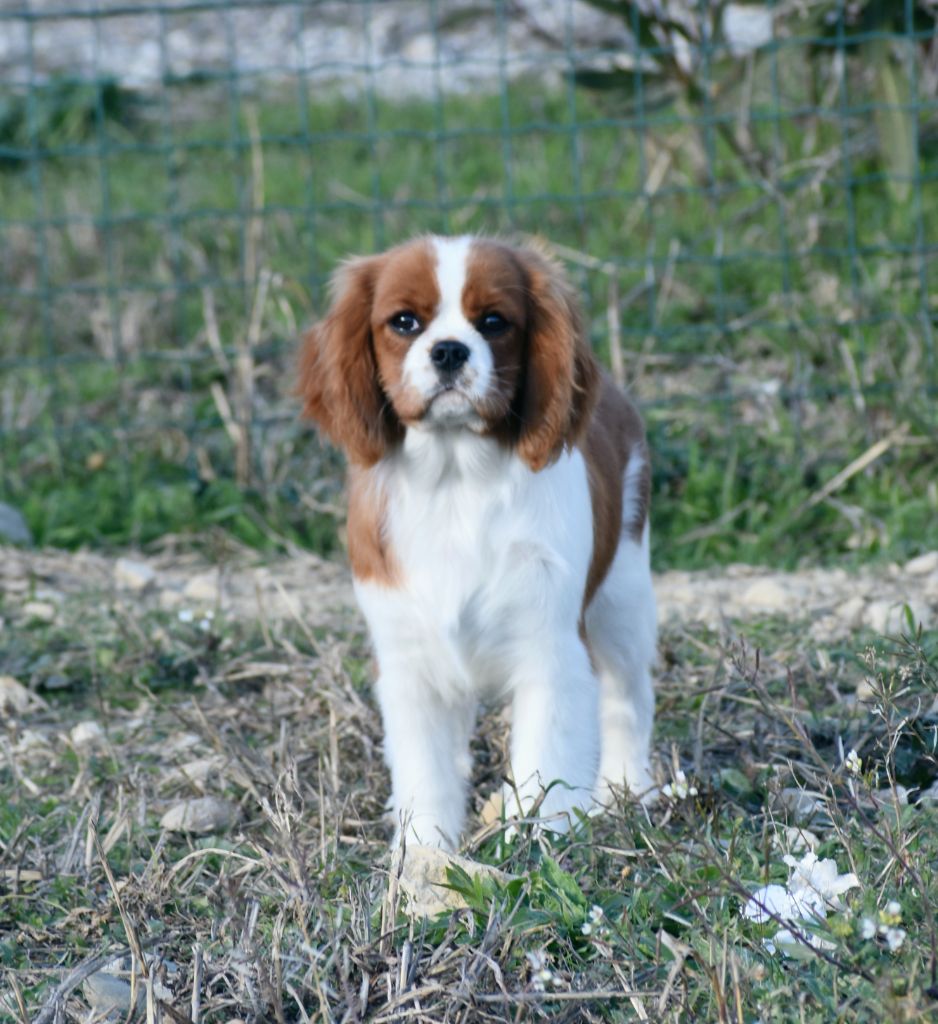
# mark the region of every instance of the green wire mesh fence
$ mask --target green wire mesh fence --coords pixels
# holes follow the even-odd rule
[[[552,242],[580,287],[597,351],[646,409],[655,454],[659,563],[697,564],[727,558],[792,559],[883,551],[895,555],[938,543],[934,259],[938,244],[938,4],[933,0],[778,0],[770,4],[652,0],[508,0],[482,5],[464,0],[144,0],[4,0],[0,22],[0,497],[22,508],[39,540],[58,544],[146,542],[177,531],[215,526],[254,545],[298,541],[327,551],[335,542],[341,467],[299,422],[290,392],[297,337],[322,307],[324,283],[338,259],[427,231],[538,234]]]

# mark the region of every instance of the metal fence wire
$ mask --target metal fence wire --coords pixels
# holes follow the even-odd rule
[[[340,465],[298,421],[290,391],[297,338],[323,307],[324,283],[339,259],[426,231],[537,234],[551,241],[580,289],[597,352],[644,404],[655,452],[660,560],[688,562],[763,555],[754,538],[824,529],[825,553],[917,544],[935,513],[934,481],[902,521],[889,517],[904,480],[917,486],[935,436],[935,253],[938,246],[938,2],[932,0],[779,0],[759,4],[704,0],[343,0],[0,0],[0,495],[23,508],[39,540],[59,544],[145,542],[181,529],[218,524],[254,545],[294,540],[327,550],[335,541]],[[881,458],[891,467],[880,490],[853,505],[850,488]]]

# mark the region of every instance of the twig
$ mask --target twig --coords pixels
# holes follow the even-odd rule
[[[802,504],[796,512],[794,518],[823,501],[840,488],[855,475],[863,470],[879,458],[894,445],[902,441],[908,430],[908,424],[902,424],[868,448],[862,455],[852,461]]]

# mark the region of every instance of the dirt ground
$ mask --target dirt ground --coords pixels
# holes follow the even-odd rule
[[[238,620],[295,619],[312,628],[361,628],[347,567],[341,560],[329,561],[300,550],[271,560],[246,551],[234,553],[218,566],[199,554],[170,552],[154,556],[131,554],[111,557],[87,552],[33,551],[0,547],[0,592],[13,601],[28,595],[30,600],[54,607],[84,594],[111,595],[149,609],[214,609]],[[700,572],[672,571],[656,574],[656,591],[661,625],[702,624],[715,629],[730,621],[749,621],[777,615],[809,622],[812,637],[819,641],[841,639],[864,628],[879,633],[895,633],[906,625],[906,608],[926,630],[938,623],[938,552],[929,552],[907,562],[852,571],[836,568],[812,568],[789,572],[740,565]]]

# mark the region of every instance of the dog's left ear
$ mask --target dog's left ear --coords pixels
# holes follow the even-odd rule
[[[556,459],[564,449],[575,444],[585,429],[598,397],[601,371],[585,334],[581,314],[573,290],[559,265],[542,253],[525,249],[518,254],[527,279],[528,305],[528,327],[521,396],[521,426],[517,446],[518,455],[536,472]]]
[[[344,450],[350,462],[366,466],[375,464],[400,437],[401,428],[381,388],[376,362],[370,321],[375,281],[382,260],[381,256],[354,259],[346,263],[332,278],[332,302],[326,317],[305,335],[300,361],[298,391],[304,402],[304,414],[315,421],[329,438]]]

